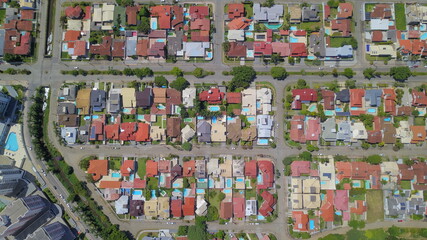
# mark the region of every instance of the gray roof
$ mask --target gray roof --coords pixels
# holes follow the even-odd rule
[[[210,47],[210,43],[208,42],[184,42],[183,45],[183,51],[184,51],[186,56],[191,57],[205,57],[205,50],[209,48]]]
[[[121,94],[118,92],[112,92],[114,93],[110,93],[109,100],[109,107],[108,112],[111,113],[119,113],[121,109]]]
[[[325,55],[325,42],[324,33],[323,29],[319,31],[319,34],[311,34],[309,40],[309,48],[313,48],[313,51],[314,53],[319,52],[320,54],[320,56],[324,57]]]
[[[408,208],[407,208],[409,216],[414,214],[419,215],[424,215],[426,208],[426,204],[423,200],[422,198],[412,198],[412,199],[408,201]]]
[[[339,122],[338,125],[337,140],[342,140],[347,142],[351,140],[351,125],[349,121],[341,121],[343,122]]]
[[[103,90],[92,90],[90,96],[90,106],[91,106],[93,111],[102,111],[106,106],[106,92]]]
[[[129,196],[123,195],[119,198],[119,199],[115,201],[115,205],[116,213],[119,214],[127,214],[129,211]]]
[[[134,37],[128,37],[126,40],[126,56],[132,56],[136,55],[136,48],[137,42],[137,38],[136,36]]]
[[[61,102],[58,104],[57,113],[58,114],[76,114],[76,107],[74,103],[65,102]]]
[[[271,131],[273,127],[273,120],[271,116],[269,115],[257,115],[257,123],[258,137],[261,138],[270,138],[271,136]]]
[[[349,89],[344,89],[340,91],[341,92],[336,93],[336,100],[338,100],[342,102],[349,102],[350,100],[350,96]]]
[[[322,132],[321,137],[326,141],[328,141],[335,142],[337,138],[337,134],[336,127],[335,118],[328,118],[325,122],[321,123],[321,128]]]
[[[53,223],[37,229],[35,232],[27,237],[26,240],[54,240],[58,239],[65,240],[71,240],[76,239],[74,235],[68,227],[63,224],[59,222],[55,222]]]
[[[76,100],[77,88],[77,86],[75,85],[71,85],[66,87],[65,87],[61,90],[59,94],[59,98],[65,100],[72,101]]]
[[[309,7],[303,7],[302,10],[302,20],[303,22],[318,21],[320,20],[320,17],[318,15],[319,9],[319,5],[315,4],[313,4]]]
[[[177,31],[175,32],[176,36],[167,38],[167,43],[168,55],[176,55],[177,53],[177,51],[181,51],[183,47],[183,31]]]
[[[254,20],[260,21],[275,22],[279,22],[280,19],[283,15],[284,10],[283,9],[283,5],[275,5],[270,8],[266,7],[261,7],[260,3],[255,3],[253,6],[253,14]]]
[[[0,29],[0,56],[3,56],[4,52],[4,45],[5,35],[5,31],[4,29]]]
[[[203,120],[197,122],[197,131],[198,141],[201,142],[210,142],[211,140],[211,126],[207,121]]]
[[[376,107],[380,105],[381,104],[382,90],[380,89],[369,89],[365,91],[365,101],[369,101],[371,107]]]
[[[135,93],[136,99],[136,106],[139,107],[148,108],[149,106],[150,108],[153,103],[153,93],[152,88],[146,88],[142,91],[138,91]]]
[[[397,38],[396,34],[396,30],[388,30],[387,33],[387,39],[393,42],[396,42],[397,39],[396,36]]]
[[[16,98],[18,97],[18,93],[16,91],[13,86],[7,85],[8,86],[4,86],[7,90],[8,93],[11,97]]]
[[[78,128],[74,127],[65,127],[61,128],[61,136],[67,143],[68,144],[74,144],[76,142],[77,136]]]
[[[343,45],[345,46],[335,48],[329,47],[326,48],[325,55],[327,57],[335,57],[346,58],[353,57],[353,49],[351,45]]]

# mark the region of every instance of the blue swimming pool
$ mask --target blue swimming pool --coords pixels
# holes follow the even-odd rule
[[[203,120],[205,118],[203,116],[199,116],[198,115],[197,120]]]
[[[254,56],[254,50],[249,50],[249,48],[246,52],[246,56],[249,58],[253,58]]]
[[[258,215],[257,218],[257,220],[265,220],[265,217],[261,215]]]
[[[427,33],[423,33],[420,37],[421,40],[426,40],[427,38]]]
[[[256,108],[259,108],[257,109],[261,108],[261,102],[257,101],[256,104]]]
[[[325,29],[325,33],[328,35],[331,35],[331,30],[329,29]]]
[[[310,220],[309,223],[309,228],[310,230],[314,230],[315,228],[314,220]]]
[[[151,198],[155,199],[156,198],[157,198],[156,194],[156,190],[151,190]]]
[[[208,179],[208,187],[210,188],[214,188],[214,180],[212,179]]]
[[[320,196],[321,200],[324,200],[325,196],[325,194],[321,193]]]
[[[242,112],[249,112],[251,110],[248,108],[244,108],[243,107]]]
[[[323,185],[327,184],[327,182],[325,181],[321,181],[320,184]]]
[[[165,179],[163,175],[160,175],[159,178],[159,182],[162,186],[165,182]]]
[[[296,31],[297,29],[297,27],[295,26],[291,26],[290,29],[292,31]]]
[[[377,110],[374,108],[370,108],[366,111],[369,113],[376,113]]]
[[[335,108],[335,111],[340,112],[342,112],[342,108]]]
[[[315,105],[311,105],[308,110],[311,112],[314,112],[317,108],[317,106]]]
[[[227,120],[228,121],[233,121],[235,119],[233,117],[229,117],[228,115]]]
[[[352,107],[349,109],[354,110],[359,110],[359,107]]]
[[[135,175],[133,174],[131,174],[129,178],[130,181],[134,181]]]
[[[180,184],[178,183],[173,183],[173,188],[179,188],[180,186]]]
[[[425,31],[426,29],[426,24],[421,24],[420,27],[420,31]]]
[[[185,189],[184,190],[184,197],[186,197],[190,195],[191,191],[192,190],[187,188]]]
[[[275,30],[278,29],[283,25],[279,23],[280,24],[263,24],[269,29]]]
[[[232,188],[232,179],[228,178],[227,180],[226,178],[226,188]]]
[[[89,116],[85,116],[83,119],[86,121],[90,120],[92,118]]]
[[[257,183],[262,183],[263,182],[263,178],[261,174],[260,173],[257,177]]]
[[[160,104],[156,106],[158,107],[157,108],[160,110],[165,110],[166,108],[167,107],[161,104]]]
[[[292,43],[297,43],[298,41],[298,39],[293,37],[289,37],[289,42]]]
[[[144,120],[144,115],[137,115],[137,120],[141,120],[140,121]]]
[[[165,39],[156,39],[156,42],[165,42]]]
[[[242,178],[238,178],[237,177],[236,182],[244,182],[244,179]]]
[[[133,195],[142,195],[143,194],[142,190],[134,190],[133,193]]]
[[[208,58],[212,58],[213,57],[213,53],[212,52],[208,52],[207,55]]]
[[[253,33],[251,32],[245,32],[245,36],[251,38],[253,38]]]
[[[384,175],[381,179],[385,181],[389,181],[389,177],[385,176]]]
[[[353,182],[352,185],[354,187],[359,188],[360,186],[360,182]]]
[[[6,139],[6,144],[5,149],[11,151],[15,152],[18,151],[19,148],[16,134],[15,132],[11,132],[8,136],[7,141]]]
[[[217,123],[217,117],[213,116],[215,117],[211,117],[213,118],[211,119],[213,124]]]
[[[401,38],[402,40],[406,40],[406,34],[405,33],[401,33]]]
[[[326,116],[333,116],[334,115],[334,111],[330,110],[325,110],[324,112]]]
[[[119,173],[112,173],[111,176],[115,178],[120,178],[121,176],[121,174]]]
[[[250,122],[255,122],[256,121],[255,117],[251,116],[253,117],[247,117],[247,120]]]
[[[190,13],[186,12],[184,14],[185,17],[189,17],[190,15]]]
[[[224,188],[223,193],[227,194],[231,193],[231,189],[225,189]]]
[[[387,122],[391,121],[391,118],[386,118],[383,120]]]
[[[210,106],[208,107],[209,111],[215,112],[213,111],[220,111],[220,107],[218,106]]]
[[[269,141],[268,139],[258,139],[258,141],[257,141],[259,145],[267,145]]]
[[[366,180],[365,183],[365,187],[366,189],[370,189],[371,188],[371,184],[370,180]]]
[[[99,116],[97,115],[93,115],[92,118],[92,120],[99,119]]]
[[[315,60],[317,58],[314,56],[307,56],[307,59],[310,60]]]
[[[336,210],[335,215],[341,216],[343,214],[339,211],[337,211]]]
[[[152,18],[151,25],[151,29],[156,30],[157,28],[157,20],[153,20]]]
[[[205,190],[203,189],[196,189],[196,194],[205,194]]]

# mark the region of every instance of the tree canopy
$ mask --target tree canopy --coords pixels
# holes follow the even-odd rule
[[[254,80],[256,76],[256,73],[253,67],[247,66],[239,66],[237,67],[233,67],[232,71],[229,73],[234,76],[233,77],[231,81],[229,83],[229,87],[233,90],[237,89],[238,88],[248,88],[250,85]]]
[[[271,70],[271,75],[274,79],[283,80],[288,76],[288,74],[285,68],[283,67],[272,67]]]
[[[166,87],[168,86],[168,82],[166,78],[163,76],[156,76],[154,82],[154,83],[157,87],[161,87],[165,86]]]
[[[343,74],[344,76],[348,78],[352,78],[353,77],[355,73],[354,72],[351,68],[345,68]]]
[[[404,81],[408,79],[412,74],[409,68],[410,67],[405,66],[402,66],[398,67],[392,67],[390,70],[390,76],[394,78],[397,81]]]
[[[181,91],[188,87],[191,84],[183,77],[176,77],[178,78],[170,83],[170,87],[175,89],[179,91]]]
[[[364,68],[363,74],[366,79],[370,79],[376,77],[376,70],[373,68],[366,68],[365,70]]]

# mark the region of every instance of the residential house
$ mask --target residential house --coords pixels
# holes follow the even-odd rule
[[[365,98],[366,106],[375,107],[377,107],[381,105],[382,90],[380,89],[369,89],[365,91]]]
[[[338,124],[337,139],[345,142],[350,142],[352,137],[352,127],[350,122],[348,121],[340,121]]]
[[[304,130],[305,122],[304,124],[305,116],[301,115],[294,115],[291,121],[290,138],[293,141],[301,143],[305,143],[306,141]]]
[[[168,30],[166,29],[171,29],[171,18],[172,16],[171,12],[172,6],[166,5],[159,5],[155,6],[152,6],[150,9],[151,17],[153,18],[157,18],[158,28],[159,29]]]
[[[278,23],[284,12],[283,5],[274,5],[271,7],[263,7],[258,3],[254,3],[253,8],[254,20],[261,22],[276,23]]]
[[[234,4],[229,4],[227,5],[228,9],[228,18],[231,19],[242,17],[244,16],[245,12],[244,5],[241,3],[236,3]]]
[[[90,94],[90,104],[93,112],[101,112],[105,109],[106,105],[106,92],[103,90],[92,90]]]
[[[352,170],[352,166],[350,162],[337,162],[335,163],[336,171],[336,178],[340,181],[345,178],[351,178],[352,174],[351,176]]]
[[[133,88],[122,88],[121,91],[122,98],[122,102],[123,108],[134,108],[136,105],[135,89]]]
[[[197,131],[198,141],[201,142],[211,142],[211,129],[212,127],[210,123],[204,120],[200,121],[198,121],[197,126]]]
[[[225,96],[225,93],[220,91],[219,88],[216,88],[212,87],[211,89],[206,91],[202,91],[199,95],[199,100],[202,101],[206,101],[210,104],[221,104],[222,100]]]
[[[307,179],[303,179],[302,183],[303,187],[303,204],[304,208],[308,209],[312,209],[320,207],[320,194],[319,196],[320,190],[320,182],[318,178],[311,178]]]
[[[79,125],[79,116],[74,114],[60,114],[62,115],[58,115],[58,122],[59,126],[70,127],[78,127]]]
[[[251,116],[256,115],[256,89],[254,88],[249,88],[242,91],[242,114],[246,116]]]
[[[351,45],[345,45],[341,47],[326,47],[325,50],[325,57],[336,58],[338,59],[343,58],[352,58],[353,56],[353,49]]]
[[[255,160],[252,160],[245,162],[245,166],[244,168],[245,172],[245,176],[251,178],[256,178],[258,176],[257,165],[257,161]]]
[[[196,198],[194,197],[185,197],[184,200],[184,205],[182,207],[183,216],[188,218],[189,217],[193,217],[195,216]]]
[[[158,197],[158,214],[160,219],[167,219],[171,216],[170,215],[169,197]]]
[[[367,140],[368,136],[366,129],[363,123],[361,122],[355,122],[351,124],[352,141],[355,142],[357,142],[357,140]]]
[[[293,161],[291,164],[291,176],[294,177],[298,177],[302,175],[303,174],[310,174],[310,162],[308,161]]]
[[[195,213],[199,216],[205,216],[207,212],[207,203],[204,198],[203,195],[197,195],[196,204],[196,209]]]
[[[384,100],[384,112],[388,113],[392,115],[396,115],[396,94],[394,90],[395,89],[383,89],[383,93],[382,97]]]
[[[245,216],[245,198],[241,197],[233,197],[233,212],[234,218],[244,218]]]
[[[260,174],[262,178],[262,182],[258,182],[257,188],[260,189],[265,189],[272,188],[274,184],[274,167],[273,163],[269,160],[258,160],[258,164],[259,174]]]
[[[142,91],[139,91],[135,92],[135,98],[136,102],[135,106],[138,107],[145,108],[149,108],[152,106],[153,102],[153,88],[146,88]]]
[[[181,122],[181,118],[177,117],[173,117],[171,118],[167,118],[167,128],[166,133],[167,131],[167,135],[171,140],[172,141],[181,141],[181,131],[180,126]]]
[[[325,122],[321,123],[321,137],[324,141],[329,142],[335,142],[337,139],[337,132],[335,118],[328,118]]]
[[[121,100],[120,89],[111,89],[109,92],[109,98],[107,102],[107,109],[108,113],[112,114],[116,114],[120,113],[121,109]]]
[[[129,211],[129,196],[123,195],[119,198],[119,199],[115,201],[115,206],[116,214],[127,214]]]
[[[257,115],[257,125],[258,137],[261,138],[268,138],[272,137],[273,124],[273,120],[272,116],[268,115]]]
[[[322,189],[333,190],[336,188],[335,175],[335,170],[334,159],[332,156],[328,156],[328,161],[319,163],[319,167],[320,187]]]
[[[207,177],[206,166],[206,160],[196,160],[195,163],[195,177],[198,178],[205,178]]]
[[[337,17],[337,19],[344,19],[351,18],[353,14],[353,7],[352,3],[339,3]]]
[[[411,144],[412,143],[423,143],[425,141],[426,137],[426,131],[425,126],[411,126],[412,136]]]
[[[302,211],[292,211],[292,218],[294,222],[293,227],[293,231],[300,232],[307,232],[308,230],[308,226],[309,218],[307,214],[306,214]]]
[[[275,204],[277,203],[277,199],[269,192],[267,191],[263,191],[261,194],[263,201],[258,211],[259,211],[260,214],[265,217],[269,216],[273,213]]]
[[[222,200],[220,206],[220,218],[223,219],[228,219],[232,218],[233,212],[233,202],[231,201]]]
[[[414,90],[412,92],[412,106],[419,107],[426,107],[427,105],[427,97],[425,93],[423,92],[421,92]]]
[[[413,133],[409,126],[409,122],[407,121],[401,121],[399,122],[399,126],[396,130],[396,138],[399,138],[401,143],[406,144],[412,143],[411,142],[413,137]]]
[[[192,87],[191,87],[184,89],[182,92],[182,101],[185,107],[190,108],[194,107],[194,100],[196,96],[196,88]]]
[[[319,10],[319,6],[321,5],[313,4],[312,5],[305,7],[302,8],[302,21],[305,22],[317,22],[320,20],[320,16],[318,16]],[[291,13],[291,20],[292,18],[292,11]]]
[[[147,219],[157,218],[158,214],[158,198],[153,198],[145,202],[144,205],[144,213]]]
[[[147,160],[146,163],[146,177],[153,177],[158,175],[158,162],[156,162],[152,160]],[[144,176],[139,176],[142,177]]]
[[[335,102],[335,93],[333,91],[327,90],[322,90],[321,93],[323,100],[323,105],[325,110],[335,110],[335,106],[334,108]]]
[[[335,211],[334,210],[334,191],[332,190],[326,190],[326,194],[325,198],[322,202],[322,205],[320,209],[320,215],[322,219],[326,222],[333,222],[334,220]]]
[[[302,104],[304,103],[317,102],[317,91],[313,89],[294,89],[293,88],[292,93],[294,100],[291,105],[291,108],[294,110],[299,110],[302,108]]]
[[[183,163],[183,177],[193,177],[195,172],[195,160],[189,160],[191,161],[187,161]]]
[[[89,162],[89,166],[87,170],[88,175],[89,174],[92,174],[92,177],[94,181],[98,181],[104,176],[108,175],[108,160],[90,160]]]
[[[320,119],[318,118],[311,118],[307,120],[307,125],[305,133],[305,139],[308,141],[318,141],[321,130],[320,125]]]
[[[252,199],[250,200],[246,200],[245,216],[250,216],[257,215],[257,201]]]
[[[186,125],[181,131],[181,135],[182,139],[183,142],[187,142],[191,141],[191,140],[194,136],[196,132],[196,131],[191,128],[190,125]]]
[[[297,24],[301,22],[302,11],[300,6],[298,5],[290,5],[289,7],[290,19],[290,23],[293,24]]]
[[[91,89],[87,88],[88,89],[80,89],[77,94],[76,103],[76,107],[80,110],[79,113],[81,115],[87,115],[89,114],[90,106],[90,99]]]

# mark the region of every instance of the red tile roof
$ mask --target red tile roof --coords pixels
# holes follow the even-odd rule
[[[137,18],[138,6],[128,6],[126,7],[127,23],[129,25],[136,25],[137,23]]]
[[[371,13],[371,19],[378,19],[391,18],[392,14],[391,13],[391,5],[389,4],[376,4]]]
[[[313,89],[293,89],[292,92],[293,98],[298,100],[302,102],[317,102],[317,91]]]
[[[383,32],[381,31],[373,31],[372,34],[372,41],[375,42],[379,42],[383,41]]]
[[[368,163],[364,162],[351,162],[352,178],[352,179],[363,180],[369,180],[368,169],[370,166]]]
[[[117,140],[119,140],[119,133],[120,129],[119,124],[114,124],[110,125],[106,125],[105,127],[105,131],[106,139]]]
[[[147,39],[140,39],[142,40],[138,40],[136,50],[137,55],[140,56],[144,56],[142,57],[148,56],[148,53],[147,53],[149,45],[149,40]]]
[[[181,122],[181,118],[175,117],[171,118],[167,118],[167,126],[166,133],[168,137],[174,138],[178,138],[180,139],[181,132],[181,128],[180,126]]]
[[[229,50],[227,54],[228,57],[246,57],[247,53],[247,46],[242,43],[234,42],[230,42],[229,45],[230,45]]]
[[[270,42],[255,42],[253,43],[254,47],[254,55],[257,56],[268,56],[272,55],[273,52],[272,45]]]
[[[32,38],[30,32],[26,32],[23,36],[16,30],[6,30],[5,33],[4,53],[14,54],[19,55],[28,55],[30,54]]]
[[[352,166],[350,162],[337,162],[335,163],[336,171],[336,178],[341,181],[342,179],[347,178],[351,178],[352,174],[351,176],[352,170]]]
[[[154,42],[156,43],[152,44],[148,50],[148,56],[159,57],[165,57],[165,48],[166,46],[164,42]]]
[[[192,31],[191,34],[191,41],[194,42],[209,42],[210,38],[209,31]]]
[[[80,39],[81,35],[81,32],[80,31],[68,30],[69,31],[65,32],[64,39],[63,41],[75,41],[79,39]]]
[[[187,161],[183,163],[183,177],[190,177],[194,176],[195,170],[195,160],[189,160],[191,161]]]
[[[171,6],[165,5],[158,5],[150,8],[151,16],[154,17],[158,17],[158,28],[161,29],[170,29],[171,27]]]
[[[420,37],[420,32],[415,30],[409,30],[408,33],[408,38],[411,39],[419,39]]]
[[[302,211],[293,211],[292,214],[292,218],[293,218],[295,222],[294,223],[293,229],[297,231],[306,232],[308,231],[308,226],[309,218],[307,214],[306,214]]]
[[[421,92],[414,90],[412,92],[412,105],[418,107],[423,107],[427,106],[427,97],[425,93],[423,92]]]
[[[183,215],[186,216],[194,216],[195,214],[195,198],[193,197],[185,197],[184,200],[184,205],[182,207]]]
[[[182,28],[184,19],[184,15],[183,8],[179,6],[172,6],[172,10],[174,17],[172,20],[171,24],[174,29],[178,30]]]
[[[87,44],[86,41],[77,40],[79,41],[75,41],[74,51],[73,56],[86,56],[87,54],[87,47],[86,49]]]
[[[154,177],[154,176],[158,175],[158,163],[152,160],[148,160],[147,162],[146,160],[146,176],[149,177]]]
[[[351,107],[362,107],[363,105],[363,98],[365,95],[365,90],[363,89],[350,89],[350,99]]]
[[[245,17],[239,17],[241,18],[236,18],[229,22],[227,26],[228,28],[228,30],[242,30],[247,28],[251,24],[252,20]]]
[[[82,17],[83,13],[83,12],[82,8],[78,5],[74,7],[72,7],[70,6],[65,9],[65,15],[70,18],[75,19],[80,19]]]
[[[232,209],[233,207],[233,203],[231,202],[227,202],[223,200],[220,205],[220,218],[225,219],[229,219],[231,218],[233,213]]]
[[[245,9],[244,10],[244,5],[240,3],[236,3],[238,4],[228,4],[228,18],[231,19],[239,17],[243,17]]]
[[[290,45],[289,43],[277,42],[272,42],[271,45],[272,45],[272,49],[273,53],[275,53],[280,54],[278,55],[282,57],[286,57],[290,56],[291,51],[290,49]]]
[[[134,181],[134,186],[132,187],[136,188],[140,188],[144,189],[146,186],[146,180],[141,179],[139,178],[135,178]]]
[[[89,139],[91,141],[103,141],[104,139],[104,123],[100,121],[92,121],[91,127],[91,131]],[[94,133],[92,132],[93,130],[94,132]]]
[[[128,176],[126,177],[130,176],[130,173],[135,170],[135,161],[131,160],[125,160],[122,165],[120,169],[121,175],[124,176]]]
[[[356,208],[352,208],[350,209],[350,213],[354,213],[360,215],[361,215],[365,212],[367,211],[367,207],[365,201],[361,200],[356,200],[355,202]]]
[[[427,177],[427,164],[424,162],[420,162],[416,163],[412,166],[414,171],[414,173],[416,176],[416,183],[419,184],[426,184],[427,182],[426,175]]]
[[[353,10],[353,6],[352,3],[339,3],[338,9],[339,9],[338,13],[337,14],[337,18],[342,18],[340,19],[347,18],[353,17],[352,16]]]
[[[135,134],[135,141],[140,142],[149,142],[150,140],[150,135],[149,137],[150,129],[150,125],[145,123],[138,123],[138,129],[136,133]]]
[[[348,209],[348,201],[349,199],[348,190],[336,190],[335,195],[334,201],[335,209],[343,211],[347,211]]]
[[[291,168],[292,176],[298,177],[296,176],[301,176],[301,174],[310,174],[310,162],[308,161],[293,161],[291,164]]]
[[[171,209],[171,213],[173,217],[178,218],[182,217],[182,200],[180,199],[173,199],[172,198],[170,207]]]
[[[111,56],[111,52],[112,40],[111,36],[104,36],[101,44],[92,44],[90,47],[90,53],[99,55],[104,56]]]
[[[241,93],[239,92],[227,92],[226,95],[227,103],[232,104],[237,104],[241,103],[242,97]]]
[[[273,187],[274,179],[274,167],[272,162],[270,161],[265,160],[261,161],[258,161],[258,166],[259,172],[262,176],[263,181],[257,185],[257,189],[265,189]]]
[[[315,118],[315,119],[312,118],[307,121],[306,135],[305,137],[307,141],[318,141],[321,130],[320,125],[320,120],[319,118]]]
[[[411,129],[413,136],[411,140],[411,144],[412,143],[424,142],[426,138],[426,131],[425,126],[411,126]]]
[[[325,4],[324,7],[324,17],[325,19],[330,17],[330,7],[329,6]]]
[[[306,57],[308,55],[305,43],[290,43],[291,52],[291,56],[298,57]]]
[[[120,133],[119,133],[121,142],[122,141],[135,141],[135,134],[137,130],[137,123],[135,122],[128,122],[126,123],[121,123],[120,126]]]
[[[293,31],[291,32],[295,35],[293,36],[306,36],[307,34],[308,33],[304,30],[298,30],[297,31]]]
[[[196,19],[192,21],[191,21],[190,25],[190,29],[193,30],[200,30],[209,31],[210,29],[210,19],[204,18],[202,19]]]
[[[91,19],[91,6],[86,6],[85,9],[84,19],[86,20]]]
[[[202,19],[208,16],[209,16],[209,7],[207,6],[192,6],[189,8],[189,12],[192,20],[198,18]]]
[[[321,93],[323,98],[324,104],[324,109],[327,110],[334,110],[335,93],[333,91],[327,90],[322,90]]]
[[[115,57],[124,58],[125,54],[125,42],[123,41],[118,40],[114,40],[113,42],[112,49],[112,57]]]
[[[225,95],[225,93],[224,92],[220,92],[219,88],[214,88],[214,87],[209,90],[205,91],[202,91],[199,95],[199,100],[202,101],[206,101],[210,104],[220,104]]]
[[[34,10],[24,9],[23,9],[20,11],[21,15],[21,19],[24,20],[33,20],[34,18]]]
[[[327,190],[326,197],[323,201],[320,210],[320,215],[326,223],[327,222],[333,222],[334,220],[334,204],[333,206],[334,198],[334,191],[332,190]]]
[[[121,182],[119,181],[101,181],[99,187],[101,189],[109,188],[116,189],[120,188],[121,186]]]
[[[257,162],[256,160],[253,160],[245,162],[245,176],[253,178],[256,178],[257,176]]]
[[[241,197],[234,197],[233,200],[233,212],[234,218],[244,218],[245,216],[245,198]]]
[[[102,176],[104,176],[108,175],[108,160],[90,160],[89,162],[89,166],[87,170],[87,173],[92,175],[93,180],[96,181],[100,180]]]
[[[307,142],[306,141],[304,133],[304,122],[305,116],[299,115],[294,115],[291,121],[290,139],[293,141],[301,143]]]
[[[158,171],[161,173],[170,173],[171,169],[171,161],[169,160],[160,160],[158,164]]]
[[[276,199],[274,197],[271,193],[267,191],[263,191],[261,194],[261,196],[263,199],[263,204],[262,202],[260,209],[259,207],[259,212],[262,216],[266,217],[270,215],[271,215],[274,210],[273,208],[276,203]]]
[[[341,32],[343,37],[345,37],[350,36],[351,30],[351,20],[349,19],[337,19],[331,21],[331,26],[332,30],[335,30]]]

